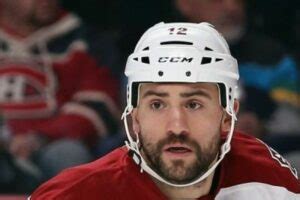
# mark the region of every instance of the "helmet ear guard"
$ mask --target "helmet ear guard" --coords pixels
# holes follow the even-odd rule
[[[124,123],[128,141],[126,145],[130,151],[133,158],[136,163],[141,166],[141,171],[144,170],[152,176],[160,181],[172,186],[179,187],[183,187],[192,185],[201,181],[211,174],[230,149],[230,142],[232,137],[236,116],[234,110],[234,100],[236,96],[237,82],[239,77],[237,61],[231,55],[227,44],[225,40],[210,24],[206,23],[195,24],[191,23],[159,23],[146,31],[139,41],[134,51],[128,58],[126,66],[125,73],[128,78],[127,91],[127,105],[122,116]],[[214,83],[218,85],[220,95],[220,105],[224,108],[231,117],[231,128],[226,140],[220,149],[220,155],[216,163],[205,173],[192,182],[185,184],[175,184],[164,179],[149,167],[143,158],[140,153],[138,136],[135,142],[129,132],[126,116],[130,114],[133,108],[137,107],[138,101],[138,92],[140,83],[175,83],[197,83],[201,82]]]

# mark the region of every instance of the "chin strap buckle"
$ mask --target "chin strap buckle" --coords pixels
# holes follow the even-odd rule
[[[137,165],[140,166],[140,172],[143,173],[143,169],[141,165],[142,165],[142,161],[141,157],[135,150],[129,149],[128,154],[131,158],[132,156],[132,158]]]
[[[142,161],[140,155],[134,150],[130,149],[128,153],[129,156],[133,158],[134,161],[137,165],[141,166]]]
[[[127,141],[125,141],[125,144],[128,149],[128,154],[131,158],[132,156],[132,158],[137,165],[141,167],[141,174],[143,171],[141,164],[142,166],[142,159],[138,152],[132,147],[131,147]]]

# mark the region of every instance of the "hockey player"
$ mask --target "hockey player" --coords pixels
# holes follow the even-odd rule
[[[204,23],[197,24],[187,23],[160,23],[151,28],[142,36],[135,49],[128,59],[125,72],[128,78],[127,103],[123,116],[124,123],[128,138],[127,146],[117,149],[108,155],[92,163],[67,170],[38,188],[31,196],[32,200],[43,199],[138,199],[157,200],[164,199],[239,200],[300,200],[300,184],[297,173],[284,158],[280,156],[277,152],[256,138],[235,132],[234,127],[239,104],[236,98],[237,81],[239,77],[237,61],[231,56],[227,43],[223,38],[210,24]],[[127,116],[131,116],[132,128],[128,127]]]

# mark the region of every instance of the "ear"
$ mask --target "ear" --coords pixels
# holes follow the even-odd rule
[[[240,104],[238,100],[236,99],[235,98],[234,105],[234,110],[236,117],[238,113],[239,112]]]
[[[136,108],[134,109],[133,110],[131,114],[132,122],[132,128],[134,133],[137,134],[140,132],[140,126],[138,118],[138,112]]]
[[[230,130],[231,124],[231,118],[232,118],[225,110],[224,112],[221,124],[221,131],[224,132],[228,132]],[[238,100],[235,100],[234,103],[234,110],[236,117],[238,112],[239,111],[239,107],[240,105]]]

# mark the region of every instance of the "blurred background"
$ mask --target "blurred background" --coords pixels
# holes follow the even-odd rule
[[[266,0],[262,1],[244,0],[162,0],[143,1],[133,0],[58,0],[58,5],[63,13],[74,13],[80,20],[80,34],[84,33],[81,39],[88,45],[87,50],[75,50],[84,52],[96,62],[98,66],[105,66],[110,72],[111,78],[98,83],[109,86],[98,89],[113,99],[114,103],[120,112],[124,107],[125,99],[125,81],[123,73],[127,57],[133,50],[140,36],[151,26],[159,22],[199,22],[206,21],[211,23],[222,33],[229,44],[233,56],[237,58],[241,76],[239,94],[241,109],[238,117],[237,130],[256,136],[271,146],[291,162],[293,166],[300,170],[300,3],[295,0]],[[37,149],[32,150],[33,154],[25,159],[18,159],[19,154],[13,150],[11,142],[13,137],[6,135],[13,135],[10,118],[3,114],[0,153],[0,176],[7,178],[0,180],[0,192],[4,194],[29,194],[37,185],[53,176],[63,169],[67,167],[93,160],[104,155],[116,147],[122,145],[125,138],[123,130],[116,117],[114,123],[103,120],[104,126],[108,127],[105,133],[95,139],[92,129],[89,133],[83,133],[89,138],[61,133],[59,137],[53,137],[54,133],[42,135],[42,128],[25,129],[32,136],[42,137],[43,143],[40,139],[35,140],[49,149],[49,145],[55,141],[70,138],[77,141],[84,142],[85,148],[78,148],[80,152],[89,152],[79,154],[83,156],[81,160],[74,159],[67,165],[60,164],[61,160],[50,160],[57,156],[57,152],[40,151],[42,145],[38,145]],[[26,43],[26,39],[38,31],[52,27],[67,14],[60,15],[47,23],[31,26],[32,30],[22,34],[21,41],[11,30],[17,29],[6,25],[12,22],[5,22],[5,13],[0,18],[0,45],[4,50],[0,54],[1,59],[6,56],[4,41],[14,40],[4,34],[12,35],[21,43]],[[96,104],[95,99],[89,95],[75,102],[94,110],[103,119],[114,115],[104,109],[111,104],[102,100]],[[59,44],[73,45],[72,41],[77,41],[77,37],[64,37],[68,32],[60,32]],[[46,166],[42,157],[51,155],[46,162],[59,163],[53,167]],[[48,50],[50,60],[57,58],[52,57],[52,51],[50,46]],[[0,8],[5,8],[4,4],[8,0],[0,0]],[[64,111],[67,101],[63,101],[61,105]],[[63,47],[58,45],[53,54]],[[74,96],[69,99],[80,96],[74,92]],[[0,70],[5,63],[0,63]],[[33,5],[38,1],[31,0]],[[5,101],[0,98],[1,104]],[[24,184],[31,180],[29,185]],[[24,33],[25,28],[19,32]],[[50,169],[54,172],[48,173]]]

